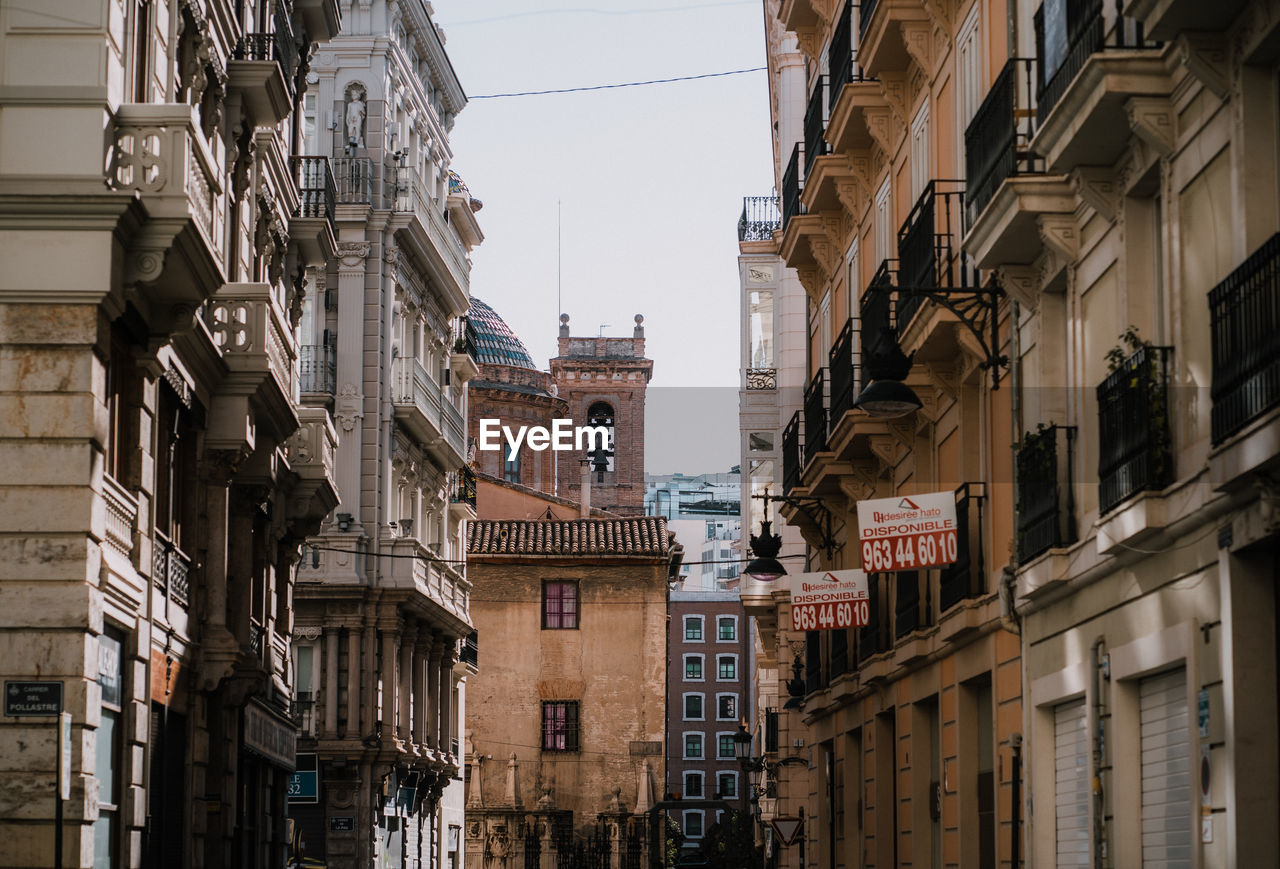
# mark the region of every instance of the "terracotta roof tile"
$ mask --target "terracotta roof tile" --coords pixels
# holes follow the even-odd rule
[[[670,557],[672,547],[665,517],[556,520],[475,520],[468,524],[467,552],[473,555],[605,555]]]

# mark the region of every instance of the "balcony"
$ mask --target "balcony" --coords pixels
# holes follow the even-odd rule
[[[777,390],[777,368],[751,368],[745,369],[745,389],[750,390]]]
[[[1212,443],[1217,447],[1280,405],[1280,234],[1274,235],[1209,293],[1213,371],[1211,385],[1212,404],[1211,419]]]
[[[220,288],[201,313],[230,373],[219,387],[220,398],[238,408],[240,416],[227,412],[232,408],[226,403],[217,408],[218,423],[236,427],[231,442],[240,443],[245,435],[236,422],[255,417],[259,424],[269,422],[279,436],[286,437],[297,428],[297,418],[293,405],[297,353],[292,331],[275,288],[267,283],[229,283]]]
[[[134,191],[146,209],[147,218],[130,243],[131,256],[126,259],[126,278],[158,305],[201,304],[224,283],[223,235],[224,229],[221,177],[191,106],[184,104],[125,104],[116,111],[111,132],[105,183],[114,190]]]
[[[854,46],[855,11],[858,7],[850,0],[846,0],[833,30],[827,54],[829,74],[829,105],[834,115],[834,108],[846,84],[863,81],[863,73],[857,61],[857,53]]]
[[[454,323],[450,359],[450,367],[451,375],[459,385],[467,383],[478,374],[477,332],[467,316],[457,318]]]
[[[1173,482],[1175,467],[1170,430],[1169,361],[1173,348],[1143,346],[1117,367],[1097,388],[1099,415],[1099,497],[1100,513],[1105,514],[1140,491],[1162,490]]]
[[[860,320],[861,368],[864,375],[870,377],[870,371],[875,368],[875,360],[892,352],[892,345],[896,340],[894,332],[894,289],[896,260],[884,260],[860,299]]]
[[[744,197],[743,208],[738,224],[738,242],[770,241],[773,239],[773,234],[781,225],[778,198],[774,196]]]
[[[459,658],[460,662],[468,666],[473,669],[478,669],[478,631],[474,630],[465,637]]]
[[[1231,28],[1239,12],[1246,6],[1246,0],[1217,0],[1211,3],[1200,0],[1129,0],[1126,7],[1127,14],[1134,19],[1141,21],[1147,34],[1154,39],[1171,40],[1188,31],[1218,32]]]
[[[788,494],[799,484],[801,468],[801,443],[800,432],[802,415],[800,411],[796,411],[784,429],[782,440],[783,494]]]
[[[315,712],[316,704],[312,692],[299,692],[297,698],[291,705],[291,716],[299,731],[299,736],[315,738],[316,733],[316,725]]]
[[[395,418],[419,441],[426,444],[435,443],[443,437],[442,413],[444,403],[440,386],[430,377],[421,363],[415,358],[401,357],[394,360],[392,391],[392,401]]]
[[[827,120],[827,96],[828,84],[827,75],[819,76],[809,97],[804,118],[804,159],[805,177],[809,175],[814,161],[817,157],[828,153],[828,145],[823,137]]]
[[[256,33],[243,35],[236,44],[228,64],[228,87],[231,92],[237,93],[259,127],[273,127],[289,116],[292,109],[293,84],[291,80],[292,67],[286,66],[286,41],[292,46],[292,37],[285,34]],[[296,65],[296,46],[293,50]]]
[[[939,611],[943,614],[964,600],[981,596],[986,593],[985,582],[986,578],[983,549],[983,505],[986,499],[986,488],[984,483],[964,483],[956,491],[957,541],[957,558],[955,562],[941,569],[939,591]]]
[[[456,481],[451,494],[451,504],[459,505],[463,507],[469,507],[473,516],[477,506],[477,480],[473,471],[465,465],[458,469]]]
[[[860,367],[855,349],[855,334],[858,329],[857,320],[850,318],[842,329],[829,354],[830,400],[830,429],[833,433],[840,424],[846,413],[852,409],[852,402],[861,389]]]
[[[803,153],[803,147],[802,143],[796,143],[784,171],[782,183],[782,207],[781,228],[785,231],[788,224],[794,216],[804,213],[800,201],[800,195],[802,188],[803,177],[801,173],[801,164]]]
[[[191,559],[184,553],[164,534],[156,529],[152,561],[152,580],[154,587],[168,599],[185,610],[190,607],[190,581]]]
[[[859,19],[859,49],[863,67],[870,75],[881,77],[885,74],[906,73],[913,57],[926,75],[933,73],[930,50],[932,39],[932,23],[924,5],[918,0],[862,0]]]
[[[338,0],[293,0],[293,7],[301,17],[308,41],[324,43],[330,41],[340,33],[342,21],[341,10]]]
[[[1028,148],[1035,133],[1034,95],[1036,78],[1036,63],[1034,59],[1013,58],[1007,62],[965,131],[966,177],[966,224],[974,225],[1003,182],[1016,174],[1043,171],[1042,165]]]
[[[396,183],[392,225],[395,231],[410,243],[423,261],[433,282],[454,312],[465,312],[469,306],[469,279],[471,264],[462,240],[445,220],[445,207],[434,198],[430,183],[410,167],[396,167]],[[413,216],[417,220],[406,220],[398,215]]]
[[[813,4],[806,0],[783,0],[779,5],[778,18],[786,30],[796,32],[815,29],[821,25],[822,21]]]
[[[288,516],[296,537],[306,537],[317,533],[323,520],[339,503],[338,490],[336,482],[336,459],[337,437],[336,430],[326,408],[302,406],[298,409],[299,427],[290,437],[286,444],[289,469],[298,478],[289,499]]]
[[[333,159],[332,164],[336,190],[336,202],[340,204],[370,205],[376,208],[383,207],[384,198],[383,183],[383,174],[379,164],[368,158],[341,157]]]
[[[383,536],[380,542],[381,552],[391,554],[381,574],[382,585],[387,588],[414,590],[440,608],[442,620],[450,623],[442,626],[449,632],[466,634],[474,629],[469,620],[469,601],[471,586],[459,570],[441,560],[435,551],[412,536]]]
[[[805,391],[803,408],[805,437],[804,462],[806,467],[812,463],[818,454],[827,448],[827,425],[824,369],[818,369]]]
[[[930,603],[928,597],[928,581],[925,582],[925,596],[921,596],[920,571],[901,571],[885,576],[891,576],[895,589],[894,622],[894,638],[899,641],[909,634],[930,624]]]
[[[1019,563],[1024,564],[1050,549],[1070,544],[1076,540],[1073,485],[1074,481],[1073,454],[1076,431],[1074,427],[1051,425],[1026,434],[1015,456],[1017,472],[1017,551]]]
[[[298,244],[303,264],[310,266],[322,266],[332,259],[336,250],[335,226],[336,186],[328,158],[321,156],[292,156],[290,162],[294,182],[299,194],[299,203],[289,224],[290,238]]]
[[[336,347],[329,343],[317,345],[303,345],[299,347],[299,388],[302,395],[312,395],[333,396],[336,388]]]
[[[1045,22],[1043,5],[1033,16],[1040,73],[1036,109],[1039,128],[1033,148],[1044,157],[1049,171],[1066,172],[1078,165],[1112,165],[1125,150],[1131,133],[1129,102],[1134,97],[1167,98],[1173,88],[1157,43],[1145,39],[1141,25],[1104,7],[1103,0],[1066,0],[1059,21]]]
[[[914,316],[927,298],[916,291],[941,292],[973,288],[976,284],[976,277],[959,252],[960,233],[963,221],[964,199],[964,181],[930,180],[898,233],[898,301],[896,313],[896,326],[900,341],[908,329]]]

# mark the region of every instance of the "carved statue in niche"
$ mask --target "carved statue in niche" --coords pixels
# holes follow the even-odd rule
[[[364,88],[358,85],[351,85],[347,91],[347,102],[345,116],[346,120],[347,142],[357,148],[365,148],[364,131],[364,124],[366,112],[365,96],[366,94]]]

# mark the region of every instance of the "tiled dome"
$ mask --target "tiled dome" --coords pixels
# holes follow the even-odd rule
[[[469,320],[476,332],[476,341],[479,363],[515,366],[535,370],[539,370],[522,341],[495,311],[479,299],[473,296],[470,305]]]

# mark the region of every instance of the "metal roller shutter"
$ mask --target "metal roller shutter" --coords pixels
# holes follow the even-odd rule
[[[1054,707],[1056,854],[1056,867],[1088,867],[1090,858],[1089,847],[1089,743],[1085,700],[1081,699]]]
[[[1191,865],[1191,804],[1187,691],[1185,667],[1140,680],[1140,699],[1142,804],[1141,816],[1143,869],[1188,869]]]

